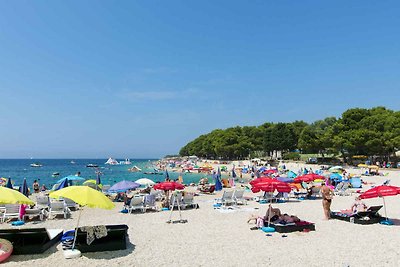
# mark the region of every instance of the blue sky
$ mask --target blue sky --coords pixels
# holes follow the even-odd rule
[[[330,116],[338,116],[349,107],[370,107],[382,105],[399,111],[400,95],[400,3],[396,1],[373,2],[369,1],[110,1],[0,1],[0,8],[0,158],[37,157],[105,158],[109,156],[139,158],[156,157],[178,152],[180,147],[199,135],[215,129],[239,125],[258,125],[268,121],[285,121],[303,120],[310,122]]]

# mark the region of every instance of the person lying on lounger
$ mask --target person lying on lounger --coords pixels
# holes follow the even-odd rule
[[[361,197],[357,196],[355,199],[355,201],[352,206],[351,209],[353,213],[361,212],[366,211],[368,207],[367,206],[361,199]]]

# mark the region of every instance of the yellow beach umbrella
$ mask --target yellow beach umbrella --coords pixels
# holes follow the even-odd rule
[[[68,186],[68,187],[55,191],[48,195],[52,198],[67,198],[72,200],[82,206],[87,206],[92,208],[113,209],[115,206],[115,204],[101,192],[98,191],[87,186]]]
[[[51,193],[48,195],[52,198],[67,198],[72,200],[82,206],[87,206],[92,208],[111,209],[115,208],[115,204],[102,193],[98,191],[87,186],[69,186]],[[80,256],[80,252],[74,249],[77,236],[77,230],[76,230],[74,240],[72,247],[72,252],[76,255]],[[76,229],[78,228],[82,210],[81,208],[78,217]]]
[[[0,203],[5,204],[25,204],[32,205],[35,203],[27,197],[21,193],[15,190],[7,188],[8,187],[0,187]]]

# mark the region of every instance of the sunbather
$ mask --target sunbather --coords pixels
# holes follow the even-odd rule
[[[361,199],[358,195],[355,199],[355,201],[352,206],[351,209],[353,213],[362,212],[367,210],[367,206],[366,205]]]

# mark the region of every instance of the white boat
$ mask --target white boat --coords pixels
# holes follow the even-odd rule
[[[131,159],[125,159],[125,161],[120,161],[119,164],[124,165],[131,165],[132,164],[130,160]]]
[[[76,162],[72,160],[73,161],[70,161],[71,164],[75,164]]]
[[[32,167],[42,167],[43,165],[39,163],[33,163],[29,165]]]
[[[128,169],[128,171],[133,172],[140,172],[143,170],[136,166],[131,167],[133,168]]]
[[[107,161],[106,163],[105,161],[105,164],[112,165],[118,165],[119,164],[118,161],[110,157]]]

